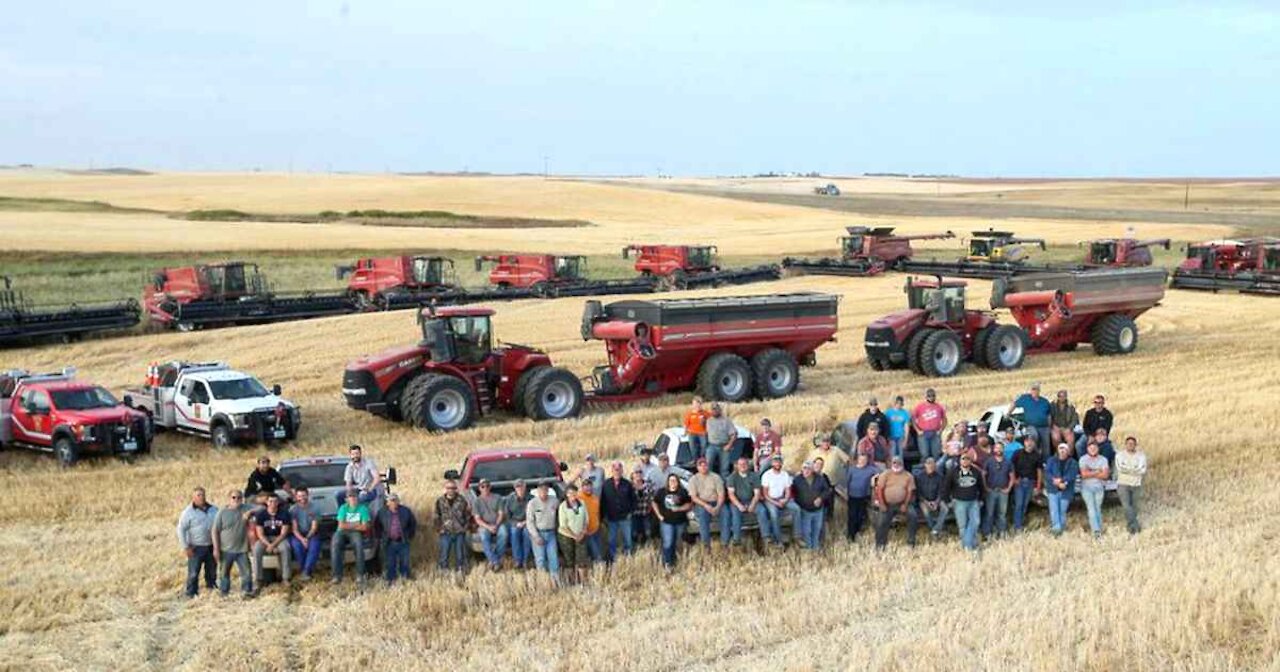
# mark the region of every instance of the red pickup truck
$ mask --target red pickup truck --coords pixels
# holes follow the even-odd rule
[[[481,479],[487,479],[490,483],[492,494],[502,497],[512,494],[515,480],[523,480],[531,493],[540,483],[548,483],[557,498],[563,498],[563,474],[569,469],[565,463],[557,461],[551,451],[545,448],[535,447],[531,448],[500,448],[476,450],[466,456],[460,469],[445,471],[444,478],[458,480],[459,490],[473,506],[478,492],[478,484]],[[468,536],[469,545],[473,552],[480,553],[482,548],[478,532],[473,529]]]
[[[150,452],[151,428],[146,415],[123,404],[104,388],[93,383],[76,380],[74,368],[57,373],[38,374],[17,370],[0,372],[0,447],[21,447],[54,453],[61,463],[68,466],[87,455],[127,455]]]

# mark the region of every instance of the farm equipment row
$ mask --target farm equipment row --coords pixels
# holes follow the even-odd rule
[[[0,275],[4,287],[0,291],[0,345],[38,339],[51,338],[66,341],[90,332],[127,329],[139,323],[141,318],[141,309],[137,301],[130,299],[120,301],[52,306],[39,306],[30,301],[19,291],[12,289],[11,278]]]
[[[1202,243],[1188,246],[1186,258],[1174,272],[1171,284],[1173,288],[1214,291],[1236,291],[1242,293],[1266,295],[1280,295],[1280,238],[1260,237],[1253,238]]]

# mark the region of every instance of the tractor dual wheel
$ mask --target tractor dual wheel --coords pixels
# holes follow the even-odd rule
[[[988,326],[981,329],[974,334],[971,361],[977,365],[986,368],[991,368],[990,364],[987,360],[987,343],[992,334],[999,325],[989,324]]]
[[[992,331],[983,344],[983,356],[986,366],[995,370],[1010,370],[1018,368],[1022,365],[1025,359],[1027,344],[1026,332],[1020,328],[1012,325],[998,325],[991,327]],[[975,358],[977,353],[975,349]]]
[[[581,410],[584,395],[581,383],[572,373],[562,368],[554,367],[541,367],[530,379],[523,392],[523,408],[528,417],[535,420],[564,419],[578,416]]]
[[[1093,348],[1096,354],[1105,356],[1129,354],[1135,350],[1138,342],[1138,332],[1136,324],[1132,318],[1122,314],[1111,314],[1103,318],[1092,327],[1091,340]]]
[[[922,357],[921,353],[924,342],[932,332],[930,329],[919,329],[907,339],[906,349],[908,366],[910,370],[918,375],[926,375],[922,367]]]
[[[756,354],[751,360],[751,367],[754,378],[755,396],[761,399],[779,398],[792,394],[798,385],[799,379],[799,367],[795,358],[790,352],[775,348],[770,348]]]
[[[961,367],[963,360],[963,349],[961,339],[953,332],[946,329],[934,329],[923,342],[920,352],[920,366],[925,375],[931,377],[948,377],[957,373]]]
[[[697,390],[699,395],[707,399],[718,401],[735,402],[741,401],[750,396],[753,390],[751,368],[745,359],[733,353],[721,352],[712,355],[705,360],[700,369],[697,378]]]
[[[477,416],[477,404],[471,387],[465,382],[453,376],[437,374],[424,374],[410,381],[402,397],[401,408],[405,417],[414,427],[431,431],[453,431],[467,428],[474,424]]]
[[[519,377],[513,391],[512,398],[512,412],[518,415],[528,416],[529,414],[524,402],[525,393],[528,387],[529,383],[537,373],[548,368],[546,365],[532,367],[524,371]]]

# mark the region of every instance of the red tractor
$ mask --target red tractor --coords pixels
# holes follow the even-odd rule
[[[620,294],[654,292],[657,284],[652,278],[638,278],[630,280],[591,280],[586,277],[587,259],[581,255],[525,254],[478,255],[475,259],[475,271],[480,272],[486,262],[495,264],[489,274],[489,284],[504,289],[526,289],[539,297],[577,296],[595,294]]]
[[[492,309],[476,307],[453,307],[438,309],[426,308],[418,314],[424,339],[415,345],[399,347],[359,358],[346,366],[342,388],[348,406],[397,420],[402,419],[416,427],[434,431],[447,431],[468,428],[482,415],[500,409],[539,420],[576,417],[581,409],[584,395],[579,379],[564,368],[554,367],[546,352],[525,346],[510,344],[494,347],[491,326]]]
[[[418,255],[402,255],[397,257],[367,258],[359,259],[353,266],[335,266],[336,277],[340,280],[348,278],[347,291],[361,308],[376,307],[382,309],[414,306],[458,290],[453,260],[445,257]]]
[[[789,258],[784,259],[783,266],[801,273],[825,275],[867,276],[879,274],[889,268],[895,268],[915,256],[911,242],[917,240],[954,239],[954,233],[950,231],[939,234],[893,235],[894,227],[877,227],[853,226],[845,228],[849,235],[840,237],[842,255],[840,259],[825,258],[816,260]]]
[[[1171,243],[1170,239],[1136,240],[1132,238],[1120,238],[1118,239],[1098,239],[1089,242],[1083,265],[1087,268],[1112,267],[1143,267],[1152,265],[1153,260],[1150,248],[1156,245],[1168,250]]]
[[[644,277],[657,278],[666,289],[676,289],[746,283],[779,278],[779,268],[775,265],[764,265],[723,270],[716,261],[717,246],[695,245],[636,244],[622,248],[622,258],[628,258],[633,252],[637,255],[633,268]]]
[[[144,288],[143,303],[150,319],[158,324],[184,331],[219,325],[264,323],[350,313],[357,309],[345,292],[300,292],[288,295],[271,291],[257,265],[237,261],[224,263],[160,269],[155,273]]]
[[[1235,290],[1245,293],[1272,295],[1280,295],[1280,238],[1268,237],[1202,243],[1188,246],[1185,259],[1174,272],[1171,285],[1175,288],[1217,291],[1224,290]]]
[[[1146,268],[1056,272],[1022,275],[993,282],[991,308],[1008,308],[1018,325],[999,325],[993,313],[965,308],[965,282],[956,280],[907,281],[908,310],[879,318],[866,328],[865,347],[868,361],[875,370],[908,367],[919,375],[948,376],[958,373],[964,360],[999,371],[1021,367],[1025,354],[1074,350],[1081,343],[1090,342],[1098,355],[1128,354],[1136,349],[1138,333],[1134,319],[1160,302],[1168,272],[1160,268]]]

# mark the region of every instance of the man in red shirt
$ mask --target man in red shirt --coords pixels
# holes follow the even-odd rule
[[[882,469],[887,468],[890,456],[890,445],[886,437],[881,435],[879,424],[871,423],[866,428],[866,435],[857,443],[856,453],[867,455],[870,462],[874,463]]]
[[[917,405],[911,413],[911,423],[917,433],[918,449],[921,461],[930,457],[940,459],[942,455],[942,442],[941,431],[947,424],[947,417],[945,408],[936,402],[936,392],[932,387],[926,390],[925,401]]]
[[[760,427],[753,439],[754,443],[754,452],[755,472],[760,473],[770,468],[773,455],[782,456],[782,439],[779,433],[772,428],[771,422],[767,417],[760,420]]]

